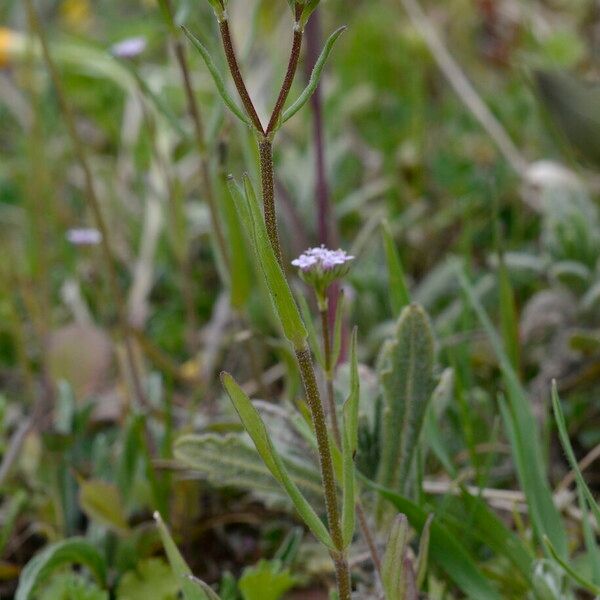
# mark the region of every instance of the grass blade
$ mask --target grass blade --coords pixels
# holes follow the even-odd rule
[[[471,307],[475,312],[485,331],[496,355],[505,382],[510,409],[507,415],[511,423],[514,442],[511,446],[520,482],[527,499],[534,529],[540,542],[546,534],[561,556],[567,556],[567,536],[560,514],[554,504],[551,491],[545,475],[545,466],[536,422],[524,389],[520,383],[509,358],[505,351],[501,340],[462,268],[457,266],[457,275]]]
[[[390,301],[393,315],[397,318],[403,308],[410,303],[410,297],[401,260],[394,242],[388,222],[384,220],[381,224],[382,235],[388,270],[388,289],[390,297]]]

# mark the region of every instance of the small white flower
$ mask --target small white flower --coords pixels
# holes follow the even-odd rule
[[[320,302],[324,302],[326,289],[332,282],[346,275],[349,269],[349,264],[355,257],[347,254],[343,249],[331,250],[322,245],[321,246],[308,249],[296,259],[290,263],[299,268],[299,274],[303,280],[314,288]]]

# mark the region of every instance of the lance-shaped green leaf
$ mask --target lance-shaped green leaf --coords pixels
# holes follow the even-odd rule
[[[222,203],[227,229],[227,239],[229,247],[230,292],[231,304],[235,309],[240,309],[245,305],[252,288],[253,267],[248,259],[247,249],[248,243],[244,237],[242,224],[231,194],[225,185],[220,185]]]
[[[285,110],[281,118],[281,124],[285,123],[299,111],[303,107],[313,94],[317,87],[325,65],[336,41],[347,27],[343,26],[336,30],[328,39],[314,67],[310,77],[309,82],[306,87],[298,98],[289,108]]]
[[[406,582],[404,563],[404,559],[408,542],[408,520],[404,514],[399,514],[395,519],[391,529],[382,563],[382,571],[381,576],[386,600],[404,600],[405,596]]]
[[[412,464],[421,431],[426,410],[434,388],[433,368],[434,364],[434,339],[428,316],[422,307],[412,304],[404,308],[397,323],[394,335],[385,345],[379,362],[379,376],[383,394],[384,407],[382,417],[382,455],[379,469],[378,480],[381,485],[405,493]]]
[[[325,526],[289,475],[284,463],[275,449],[264,423],[259,413],[243,390],[228,373],[221,373],[221,379],[222,383],[234,406],[246,430],[252,439],[259,454],[273,475],[286,491],[302,518],[313,533],[323,544],[332,549],[334,548],[332,540]]]
[[[88,541],[82,538],[74,537],[50,545],[31,559],[22,571],[19,580],[19,584],[15,596],[15,600],[28,600],[33,599],[37,588],[41,585],[57,570],[71,564],[77,564],[82,565],[89,569],[99,583],[103,585],[106,579],[106,565],[104,559],[93,545]]]
[[[351,543],[355,528],[355,515],[356,493],[354,459],[358,445],[358,413],[360,393],[358,370],[357,347],[357,330],[355,326],[352,335],[350,357],[350,388],[349,395],[343,407],[343,435],[342,444],[343,478],[342,531],[344,548]]]
[[[240,109],[228,92],[224,81],[207,49],[186,27],[181,27],[185,34],[199,52],[203,59],[211,75],[219,93],[223,101],[233,114],[249,127],[253,127],[252,123],[245,113]]]
[[[340,355],[342,343],[342,329],[345,304],[345,298],[343,290],[340,290],[337,301],[333,337],[333,344],[331,356],[331,363],[334,367],[337,365]]]
[[[173,572],[180,582],[183,595],[185,600],[212,600],[219,597],[211,591],[212,595],[208,594],[206,589],[196,583],[192,578],[192,573],[184,558],[179,551],[168,529],[159,513],[155,511],[154,518],[157,525],[163,546]]]
[[[301,24],[303,28],[308,21],[311,15],[320,3],[320,0],[307,0],[304,7],[301,18]]]
[[[285,336],[297,349],[303,349],[308,335],[293,295],[272,248],[254,190],[248,176],[244,176],[244,188],[245,194],[243,194],[233,179],[229,179],[229,187],[242,223],[249,237],[253,242],[255,252],[267,283],[268,289]]]
[[[399,315],[403,307],[410,303],[410,298],[403,268],[396,246],[394,242],[388,222],[384,220],[382,223],[382,234],[388,270],[388,284],[391,307],[395,318]]]

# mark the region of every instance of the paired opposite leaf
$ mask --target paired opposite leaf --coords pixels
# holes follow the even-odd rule
[[[285,337],[298,349],[303,349],[308,335],[296,303],[284,274],[278,262],[270,243],[265,224],[252,185],[248,176],[244,176],[244,195],[232,178],[228,184],[240,218],[249,238],[253,241],[254,248],[265,277],[273,303],[282,326]]]
[[[245,113],[240,109],[228,92],[224,81],[207,49],[186,27],[181,27],[185,34],[199,52],[203,59],[211,75],[219,93],[226,106],[230,109],[233,114],[249,127],[253,127],[252,123]]]
[[[383,394],[382,437],[382,454],[379,468],[378,481],[381,485],[405,493],[426,410],[434,388],[433,368],[434,364],[434,339],[428,316],[420,306],[413,304],[404,308],[398,321],[393,338],[385,344],[379,363],[379,376]]]
[[[326,62],[331,52],[336,41],[346,28],[344,25],[330,35],[314,67],[308,84],[304,90],[298,98],[289,108],[285,110],[281,118],[281,124],[283,124],[296,114],[308,101],[316,89],[320,79]]]
[[[243,390],[228,373],[222,373],[221,378],[222,383],[232,402],[246,430],[252,439],[258,452],[266,465],[277,480],[284,488],[301,516],[316,537],[329,548],[335,548],[326,527],[305,498],[289,475],[282,460],[276,451],[261,417],[259,413]]]

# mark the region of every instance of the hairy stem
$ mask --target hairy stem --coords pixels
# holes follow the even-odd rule
[[[266,131],[267,136],[274,131],[277,126],[279,118],[283,109],[291,88],[297,70],[303,38],[303,32],[299,22],[302,12],[303,5],[297,2],[295,13],[296,21],[294,25],[294,30],[292,47],[287,69],[286,74]]]
[[[279,264],[283,268],[283,262],[282,253],[279,238],[276,211],[274,189],[274,177],[273,150],[272,141],[264,136],[259,142],[259,154],[262,194],[264,216],[266,227],[271,245],[274,251]]]
[[[264,134],[264,130],[252,101],[247,90],[245,83],[241,74],[232,41],[227,17],[219,21],[219,28],[225,54],[229,68],[237,90],[243,105],[248,115],[257,131]]]
[[[335,367],[332,359],[331,340],[328,310],[326,304],[320,310],[322,329],[325,366],[325,376],[326,380],[328,408],[331,426],[337,446],[341,449],[342,445],[341,440],[341,434],[338,422],[334,394],[333,383]],[[373,564],[378,574],[381,574],[381,560],[361,502],[358,496],[356,502],[356,509],[359,523],[364,537],[370,552]]]
[[[43,57],[51,77],[71,142],[84,176],[85,193],[97,227],[101,235],[101,246],[103,258],[105,262],[111,294],[116,304],[118,315],[119,325],[125,348],[125,353],[136,398],[139,404],[143,406],[147,406],[130,337],[128,331],[127,314],[124,302],[118,286],[116,270],[109,243],[109,233],[95,188],[92,172],[85,149],[76,126],[74,117],[71,107],[66,98],[60,77],[50,53],[45,33],[32,0],[26,0],[26,5],[28,16],[32,29],[39,37]]]
[[[350,600],[350,579],[348,566],[343,553],[343,542],[337,498],[337,491],[330,446],[325,415],[316,379],[310,352],[308,348],[296,351],[296,355],[316,436],[320,467],[324,491],[327,516],[330,533],[334,544],[339,551],[332,556],[335,564],[338,583],[338,588],[341,600]]]

